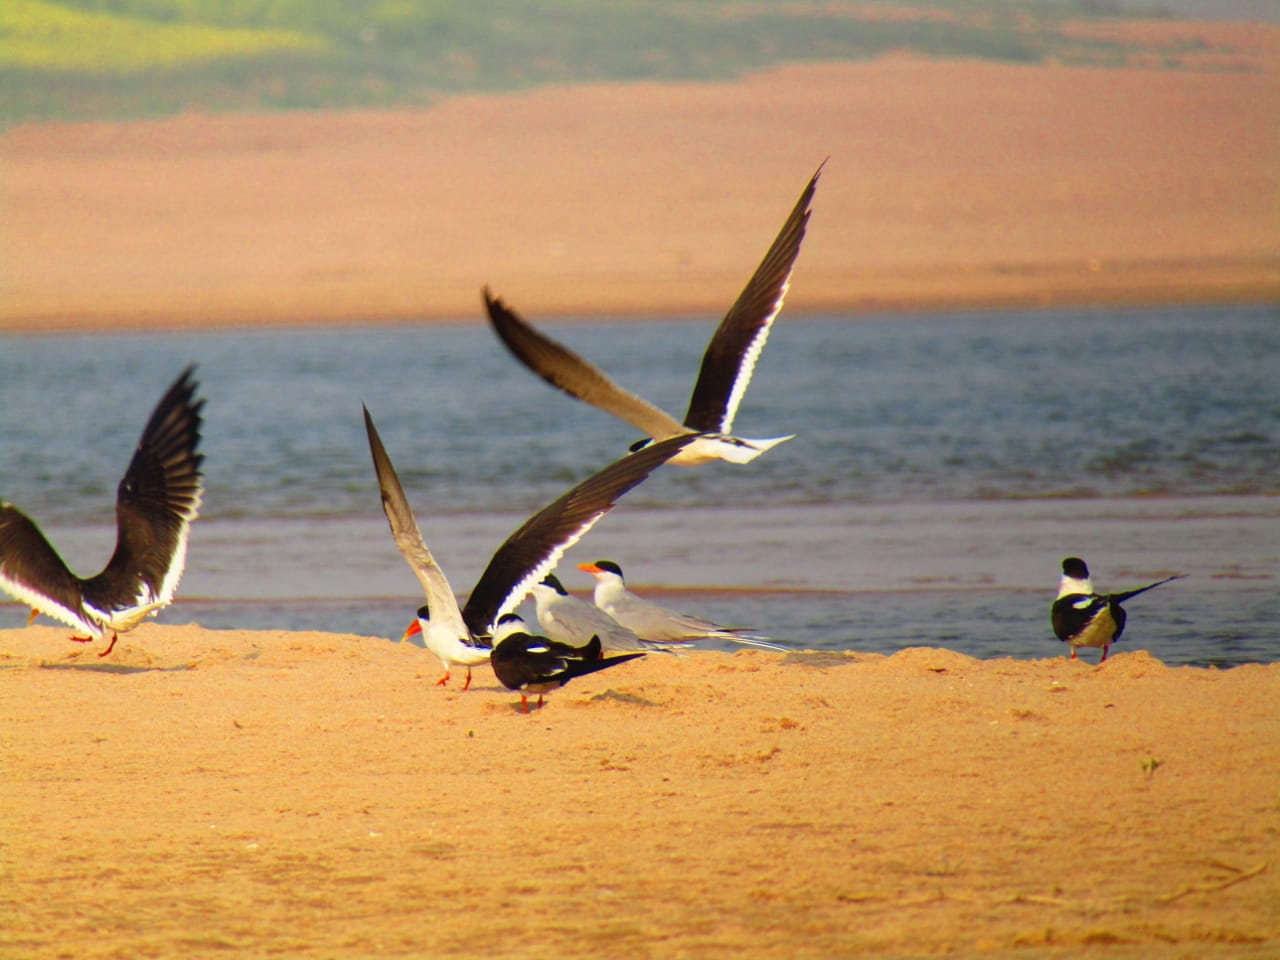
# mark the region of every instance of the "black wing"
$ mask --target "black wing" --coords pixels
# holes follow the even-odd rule
[[[189,529],[197,514],[203,493],[199,447],[203,400],[195,400],[194,366],[187,368],[162,397],[148,423],[117,492],[117,544],[111,560],[100,574],[84,582],[85,602],[104,612],[132,606],[164,605],[171,601],[184,569]]]
[[[555,566],[564,553],[613,508],[618,500],[696,438],[692,434],[668,439],[621,458],[587,479],[530,518],[499,547],[473,589],[463,610],[463,619],[474,636],[487,635],[499,617],[519,604],[533,585],[544,578]]]
[[[84,618],[81,612],[82,584],[79,578],[70,570],[33,521],[11,504],[0,502],[0,587],[28,606],[91,635],[99,634],[101,629]]]
[[[483,291],[484,302],[493,330],[509,351],[529,369],[557,389],[626,421],[652,438],[661,439],[689,432],[675,418],[643,398],[620,387],[598,368],[530,325],[498,298],[492,296],[487,287]]]
[[[707,348],[684,422],[689,429],[701,432],[729,433],[743,396],[751,379],[756,363],[782,305],[810,216],[810,206],[822,169],[821,165],[812,177],[762,261],[722,321]]]

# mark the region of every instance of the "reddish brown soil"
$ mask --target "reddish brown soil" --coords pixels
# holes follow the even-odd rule
[[[529,314],[721,313],[754,268],[813,168],[829,157],[789,300],[792,311],[966,304],[1251,301],[1280,298],[1280,29],[1259,26],[1246,35],[1237,28],[1205,28],[1209,51],[1242,51],[1233,70],[1019,66],[895,57],[868,63],[793,66],[724,84],[606,86],[454,98],[420,111],[220,117],[189,115],[159,122],[27,125],[0,134],[3,280],[0,328],[243,324],[414,319],[480,319],[479,290],[486,282]]]

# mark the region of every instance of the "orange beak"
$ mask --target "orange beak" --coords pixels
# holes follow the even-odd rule
[[[415,619],[405,631],[401,638],[401,642],[407,642],[412,636],[422,633],[421,622]]]
[[[582,563],[584,564],[579,564],[577,568],[582,571],[592,574],[601,572],[600,568],[593,563]]]

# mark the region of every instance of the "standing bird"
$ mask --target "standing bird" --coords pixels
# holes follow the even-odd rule
[[[633,651],[663,649],[663,644],[649,642],[627,627],[617,622],[610,614],[591,603],[569,594],[559,579],[554,574],[549,574],[532,588],[538,624],[549,637],[559,642],[575,645],[587,643],[593,637],[598,637],[605,651]]]
[[[403,633],[401,643],[416,635],[421,635],[426,648],[439,657],[444,668],[444,673],[436,682],[436,686],[446,686],[451,676],[451,667],[457,664],[466,668],[466,678],[462,687],[463,692],[469,688],[472,678],[472,667],[489,662],[491,650],[487,645],[481,645],[467,636],[467,631],[458,631],[449,613],[433,622],[431,618],[431,607],[429,601],[418,608],[415,619]]]
[[[492,663],[496,678],[508,689],[521,691],[522,713],[529,714],[528,694],[538,693],[537,707],[542,708],[544,694],[563,686],[571,679],[611,667],[644,656],[642,652],[603,657],[599,637],[593,637],[585,645],[578,647],[530,634],[526,631],[524,621],[514,614],[507,614],[502,618],[494,636],[495,644],[492,655]]]
[[[1107,659],[1109,646],[1120,639],[1125,627],[1127,615],[1121,606],[1122,602],[1165,583],[1181,578],[1182,575],[1171,576],[1137,589],[1120,593],[1103,595],[1094,593],[1088,568],[1081,558],[1069,557],[1062,561],[1062,571],[1057,598],[1051,608],[1051,621],[1056,637],[1071,646],[1071,659],[1076,659],[1078,647],[1102,647],[1100,663]]]
[[[822,167],[812,177],[758,268],[718,327],[705,352],[684,423],[642,398],[620,387],[595,366],[529,325],[486,287],[483,292],[486,309],[496,334],[516,358],[554,387],[626,421],[644,432],[652,441],[692,433],[698,439],[670,462],[681,465],[694,465],[717,459],[744,464],[792,435],[766,439],[746,439],[731,435],[734,419],[786,293],[810,215],[810,206]],[[631,449],[637,449],[650,441],[644,439]]]
[[[423,587],[427,599],[405,636],[421,631],[427,647],[441,659],[446,673],[437,683],[447,684],[452,663],[468,666],[468,686],[471,664],[483,661],[491,649],[490,634],[501,615],[515,609],[536,582],[555,566],[560,557],[616,505],[617,500],[682,450],[692,438],[678,437],[621,459],[602,469],[532,516],[497,549],[461,610],[452,588],[424,542],[415,517],[367,408],[363,409],[365,425],[384,510],[396,545]]]
[[[74,642],[92,642],[111,632],[111,641],[99,657],[111,653],[119,634],[136,627],[143,619],[171,603],[184,570],[190,524],[196,518],[202,497],[201,455],[196,452],[200,439],[202,400],[193,400],[197,386],[191,365],[173,383],[154,409],[116,493],[117,544],[103,571],[84,580],[70,570],[33,521],[9,503],[0,501],[0,587],[33,609],[28,623],[41,613],[75,628]]]
[[[593,597],[596,606],[618,622],[646,640],[661,642],[677,642],[701,639],[717,639],[781,651],[787,649],[738,628],[727,628],[705,619],[676,612],[635,595],[626,588],[622,571],[619,565],[609,560],[599,560],[592,563],[579,564],[578,569],[593,575],[596,581]]]

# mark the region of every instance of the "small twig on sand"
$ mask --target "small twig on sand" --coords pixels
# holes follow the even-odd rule
[[[1237,871],[1236,875],[1232,877],[1217,883],[1185,886],[1170,894],[1156,898],[1158,902],[1169,903],[1188,895],[1200,893],[1209,893],[1222,890],[1257,876],[1266,870],[1268,863],[1264,861],[1252,869],[1243,872]]]

